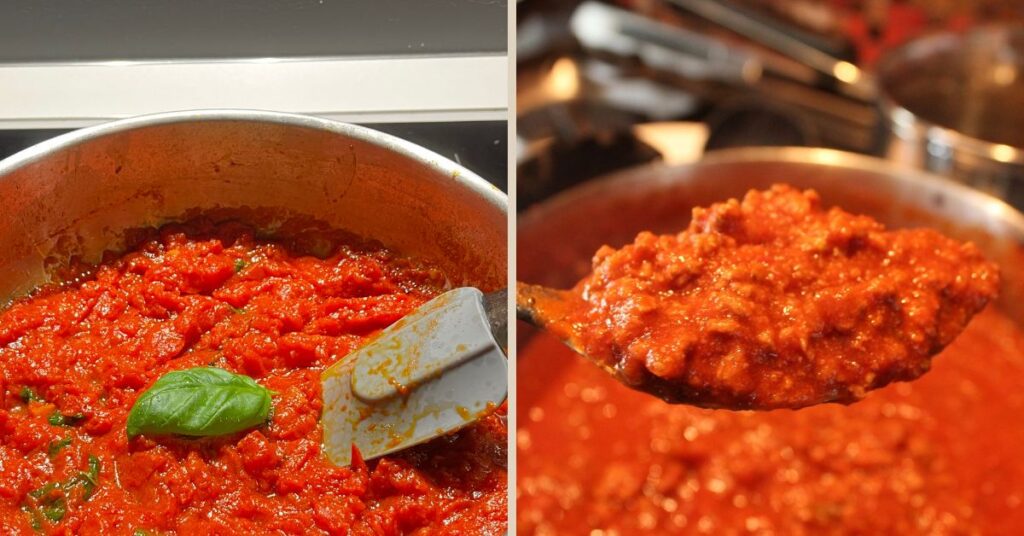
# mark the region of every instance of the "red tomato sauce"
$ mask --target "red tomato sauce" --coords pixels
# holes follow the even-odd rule
[[[986,261],[975,244],[958,242],[930,229],[888,229],[868,216],[854,215],[838,208],[824,209],[817,194],[779,184],[766,191],[751,190],[745,197],[694,210],[690,227],[678,234],[658,236],[646,231],[620,250],[605,246],[593,258],[593,272],[571,290],[571,311],[547,327],[621,378],[627,384],[671,401],[716,408],[757,409],[797,408],[829,401],[852,402],[893,381],[914,379],[929,370],[930,358],[951,342],[998,291],[998,267]]]
[[[445,274],[398,256],[375,244],[332,233],[299,233],[285,242],[265,240],[243,224],[198,222],[155,230],[124,256],[112,258],[63,285],[45,288],[0,312],[0,533],[5,534],[475,534],[502,534],[507,528],[505,407],[460,432],[388,457],[339,469],[322,456],[320,372],[362,344],[365,339],[443,291]],[[125,437],[126,416],[137,397],[160,376],[173,370],[210,365],[247,375],[274,392],[272,416],[267,425],[219,438]]]
[[[712,410],[667,404],[647,394],[631,390],[547,335],[538,335],[520,348],[518,360],[517,534],[542,536],[568,534],[611,536],[679,534],[838,535],[1016,535],[1024,532],[1024,420],[1024,333],[1015,322],[991,306],[979,314],[946,350],[936,357],[931,371],[913,382],[896,383],[872,392],[853,405],[826,404],[799,410],[751,411]]]

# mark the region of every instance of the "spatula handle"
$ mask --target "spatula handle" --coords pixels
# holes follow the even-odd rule
[[[503,350],[507,355],[508,341],[508,290],[507,288],[494,292],[484,294],[483,299],[483,304],[491,331],[493,336]]]

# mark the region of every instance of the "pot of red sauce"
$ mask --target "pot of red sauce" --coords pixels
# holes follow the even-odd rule
[[[271,258],[280,284],[274,292],[306,299],[300,279],[335,273],[335,286],[396,285],[386,279],[393,273],[449,286],[472,285],[489,292],[507,285],[507,196],[469,170],[412,143],[362,127],[300,115],[244,110],[210,110],[149,115],[78,130],[37,145],[0,162],[0,316],[11,300],[17,306],[33,289],[58,279],[68,264],[116,263],[119,253],[149,235],[149,246],[120,267],[126,279],[135,266],[185,267],[185,277],[244,285],[242,270]],[[443,527],[475,534],[504,534],[507,524],[504,408],[459,432],[395,455],[346,468],[334,467],[319,453],[319,371],[338,355],[319,355],[317,345],[297,342],[302,330],[294,325],[279,340],[263,339],[279,349],[263,362],[243,337],[231,342],[251,374],[279,396],[267,425],[218,439],[125,439],[120,427],[128,408],[94,401],[100,412],[86,415],[83,425],[56,429],[25,413],[48,411],[49,405],[18,399],[9,371],[0,370],[0,426],[11,441],[0,446],[0,533],[44,532],[152,534],[179,533],[255,534],[264,531],[301,534],[428,533]],[[372,241],[367,252],[346,249],[342,260],[331,252],[293,257],[271,244],[278,234],[306,225]],[[381,298],[365,316],[349,320],[350,334],[318,338],[330,349],[349,348],[428,297],[421,292],[409,300]],[[109,374],[90,375],[82,392],[136,393],[153,380],[144,368],[130,374],[108,362]],[[37,351],[39,397],[61,400],[73,386],[58,389],[60,366],[74,370],[78,365]],[[299,316],[314,310],[309,304],[270,303],[259,310],[234,309],[273,328],[277,312]],[[3,326],[0,318],[0,350],[29,354],[19,326]],[[67,303],[106,289],[86,272],[83,285],[71,280]],[[235,322],[226,303],[202,309],[199,323]],[[243,250],[255,258],[217,276],[229,253]],[[86,361],[103,363],[104,343],[80,349]],[[211,297],[204,292],[160,298],[188,304]],[[140,354],[167,348],[166,339],[143,340]],[[35,487],[71,475],[62,491]],[[208,262],[189,263],[187,252],[201,250]],[[140,235],[140,231],[190,221],[168,231]],[[64,310],[41,308],[43,317],[60,319]],[[132,340],[112,332],[109,349]],[[276,369],[283,360],[300,360],[294,371]],[[87,489],[73,475],[81,468],[93,487]],[[376,283],[360,275],[364,267],[376,270]],[[343,263],[348,272],[331,271],[326,262]],[[162,358],[159,367],[184,367]],[[211,351],[213,366],[227,366]],[[48,441],[55,432],[65,439]]]
[[[824,149],[760,148],[715,152],[697,164],[679,167],[651,166],[632,169],[573,188],[524,211],[517,222],[518,280],[566,289],[590,270],[590,256],[602,245],[622,246],[643,229],[670,234],[686,227],[692,207],[705,206],[780,182],[819,191],[825,206],[839,205],[847,211],[868,214],[893,227],[930,226],[959,239],[974,240],[1002,270],[1002,286],[999,301],[989,306],[948,349],[934,359],[931,371],[917,381],[890,385],[849,406],[831,404],[794,411],[735,412],[670,405],[621,385],[550,338],[520,323],[517,365],[517,528],[519,534],[589,534],[593,536],[648,534],[1018,534],[1024,527],[1024,464],[1018,454],[1024,438],[1024,331],[1022,248],[1024,244],[1024,215],[999,200],[951,181],[868,157]]]

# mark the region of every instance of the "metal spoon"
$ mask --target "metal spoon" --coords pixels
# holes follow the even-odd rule
[[[829,383],[819,382],[819,376],[807,373],[804,365],[798,365],[780,349],[749,357],[756,370],[764,356],[770,356],[776,367],[753,372],[758,376],[753,384],[745,384],[742,391],[736,391],[735,386],[718,374],[688,375],[673,381],[660,377],[647,369],[626,371],[630,364],[624,363],[614,355],[591,355],[580,339],[587,336],[587,326],[577,324],[575,309],[586,302],[574,291],[563,291],[540,286],[517,283],[517,317],[555,336],[571,349],[610,374],[618,381],[633,389],[651,394],[668,402],[686,404],[705,408],[738,410],[787,408],[794,409],[830,402],[851,403],[862,397],[867,391],[881,387],[893,381],[906,381],[914,379],[929,369],[918,362],[941,351],[941,347],[934,348],[925,356],[909,354],[915,360],[903,367],[886,367],[887,363],[863,370],[860,377],[825,380]],[[796,376],[779,378],[779,373],[787,374],[790,366]],[[893,354],[900,359],[911,359],[904,354]],[[966,310],[968,320],[977,311]],[[827,365],[821,374],[829,374]],[[934,330],[948,329],[937,325]],[[851,352],[858,342],[852,341]],[[942,346],[950,343],[951,339],[943,342]]]
[[[465,427],[486,415],[503,402],[507,394],[507,360],[503,350],[507,336],[507,290],[486,294],[474,288],[464,287],[444,293],[384,330],[378,336],[325,371],[322,376],[324,406],[322,415],[324,451],[331,462],[340,466],[350,465],[355,448],[364,461],[422,443]]]
[[[575,352],[631,388],[645,392],[672,403],[683,403],[696,406],[713,408],[719,406],[702,394],[677,384],[674,384],[650,374],[642,384],[638,385],[626,379],[622,372],[586,352],[563,322],[573,304],[573,292],[518,282],[516,288],[516,308],[517,318],[553,335]]]

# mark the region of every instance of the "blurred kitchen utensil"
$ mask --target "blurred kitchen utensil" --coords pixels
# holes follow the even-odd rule
[[[674,73],[692,80],[717,80],[735,83],[752,83],[759,79],[764,68],[761,60],[751,53],[717,39],[698,33],[652,20],[632,12],[594,1],[581,3],[570,19],[570,29],[581,45],[587,48],[623,56],[636,56],[650,67]]]
[[[732,5],[714,0],[666,0],[669,2],[722,27],[729,29],[804,65],[813,69],[823,76],[834,81],[839,92],[849,97],[867,102],[873,100],[875,95],[874,83],[867,74],[851,62],[838,58],[826,51],[811,44],[772,24],[766,19]]]
[[[1024,207],[1024,59],[1024,28],[992,26],[961,33],[943,33],[918,39],[885,55],[878,66],[881,105],[888,133],[885,154],[890,159],[956,178],[1008,201],[1019,208]]]
[[[580,4],[569,20],[571,32],[586,50],[612,56],[627,64],[631,59],[643,65],[648,75],[671,79],[681,87],[714,105],[745,99],[748,107],[787,113],[790,118],[786,125],[801,125],[800,141],[811,143],[809,132],[820,133],[813,141],[861,151],[874,151],[878,116],[873,103],[874,81],[854,65],[829,55],[786,35],[764,21],[740,12],[740,24],[724,25],[729,29],[745,30],[755,36],[783,36],[776,40],[787,44],[778,47],[790,57],[782,57],[754,47],[730,42],[719,37],[686,29],[629,11],[588,0]],[[689,6],[714,23],[735,21],[733,15],[719,17],[720,6],[709,8],[698,2]],[[792,143],[792,129],[788,129],[780,142]],[[827,76],[819,72],[828,64],[831,71]]]

